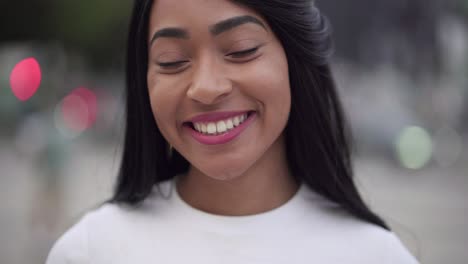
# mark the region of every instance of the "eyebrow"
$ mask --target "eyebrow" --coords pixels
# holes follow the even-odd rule
[[[210,27],[210,31],[213,36],[216,36],[222,33],[230,30],[241,25],[248,23],[253,23],[259,25],[267,30],[266,26],[258,19],[252,16],[247,15],[241,16],[234,17],[218,22]],[[151,39],[150,45],[158,38],[163,37],[184,39],[188,39],[190,36],[188,31],[182,28],[172,27],[164,28],[156,32]]]
[[[164,28],[160,30],[157,31],[153,36],[150,42],[151,45],[157,38],[164,37],[173,38],[188,39],[189,37],[189,35],[187,31],[183,29],[179,28],[169,27],[171,28]]]
[[[265,29],[266,31],[266,26],[258,19],[252,16],[246,15],[244,16],[239,16],[230,18],[219,22],[210,27],[210,32],[215,36],[239,26],[248,23],[253,23],[259,25]]]

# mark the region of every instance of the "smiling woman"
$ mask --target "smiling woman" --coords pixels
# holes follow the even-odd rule
[[[361,198],[353,182],[347,127],[328,63],[331,47],[329,25],[312,1],[196,0],[135,0],[130,30],[127,54],[127,113],[125,142],[121,167],[114,196],[100,208],[86,214],[79,222],[60,238],[51,251],[48,263],[292,263],[417,263],[381,219],[369,210]]]

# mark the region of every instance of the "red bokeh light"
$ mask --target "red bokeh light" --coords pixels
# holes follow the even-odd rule
[[[36,59],[31,57],[23,60],[16,64],[11,73],[10,78],[10,85],[13,93],[19,100],[24,101],[28,100],[29,98],[33,96],[39,87],[41,82],[41,70],[39,64]]]

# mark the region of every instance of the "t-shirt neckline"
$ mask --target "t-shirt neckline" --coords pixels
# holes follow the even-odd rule
[[[305,184],[301,183],[297,191],[291,198],[281,205],[271,210],[255,214],[239,216],[220,215],[207,212],[193,207],[181,198],[176,187],[176,183],[177,177],[175,177],[168,182],[170,211],[172,211],[178,215],[182,221],[201,222],[207,223],[213,225],[219,224],[224,225],[242,225],[250,224],[252,225],[261,224],[274,218],[280,221],[288,221],[298,216],[298,212],[303,212],[305,208],[302,208],[306,202],[304,196],[307,189]]]

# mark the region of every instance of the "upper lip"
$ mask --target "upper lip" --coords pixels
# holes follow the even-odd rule
[[[235,111],[215,112],[206,113],[198,115],[197,115],[184,122],[185,123],[189,122],[193,123],[200,122],[214,122],[226,119],[244,114],[246,114],[253,111],[246,111]]]

